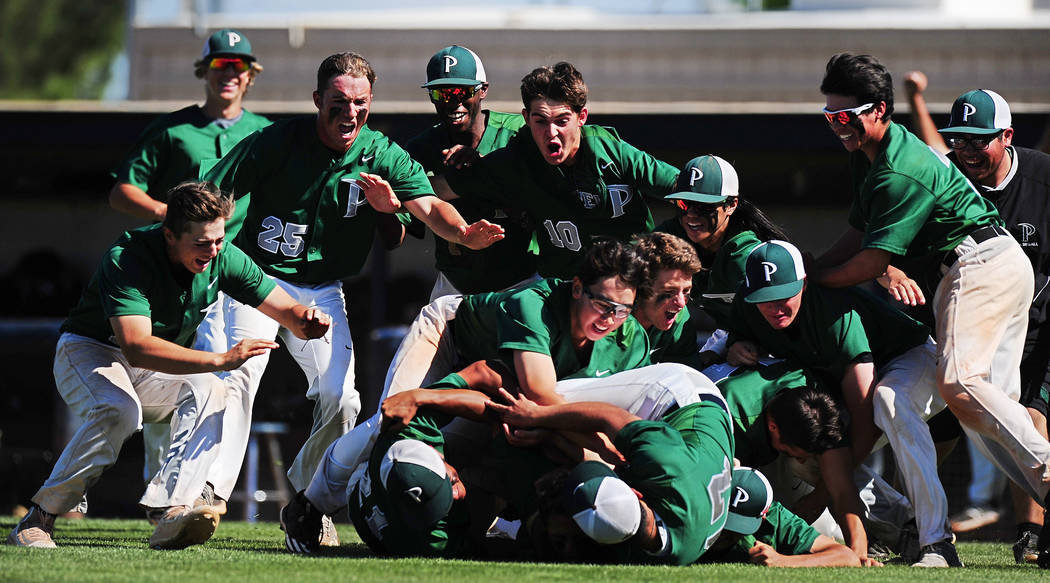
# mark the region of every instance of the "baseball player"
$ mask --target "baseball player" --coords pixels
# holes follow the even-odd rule
[[[1028,327],[1020,366],[1021,386],[1019,402],[1026,407],[1037,430],[1046,438],[1047,385],[1050,380],[1050,353],[1045,340],[1050,324],[1047,312],[1050,276],[1050,243],[1043,240],[1050,231],[1050,156],[1042,152],[1012,145],[1013,135],[1009,105],[999,94],[989,90],[973,90],[962,95],[954,102],[950,123],[938,133],[927,112],[920,137],[934,148],[943,148],[949,160],[967,176],[981,194],[995,205],[1010,232],[1020,245],[1032,265],[1035,279],[1035,294],[1028,316]],[[1043,509],[1024,492],[1014,498],[1018,524],[1014,553],[1016,562],[1035,561],[1039,551],[1040,531],[1044,524]],[[915,87],[910,100],[925,102],[921,88]]]
[[[229,225],[231,236],[281,288],[302,303],[319,307],[334,318],[331,342],[303,342],[250,306],[230,299],[223,308],[230,344],[244,337],[282,338],[309,381],[307,397],[315,401],[313,428],[287,473],[296,490],[305,488],[326,448],[353,425],[361,405],[354,383],[353,352],[341,279],[358,273],[367,258],[376,230],[388,233],[398,242],[405,232],[395,215],[374,212],[368,200],[381,195],[387,204],[403,206],[442,237],[473,248],[482,248],[500,239],[502,228],[483,220],[467,225],[452,206],[436,198],[421,167],[384,135],[366,126],[376,74],[367,60],[354,52],[331,55],[320,64],[313,99],[319,113],[280,121],[246,138],[205,176],[238,199],[252,197],[243,222]],[[228,395],[222,448],[209,480],[220,497],[228,497],[234,487],[248,441],[252,406],[266,362],[266,356],[248,362],[243,370],[249,379],[247,392]]]
[[[521,91],[528,133],[520,132],[503,148],[475,161],[467,168],[447,172],[433,179],[434,191],[446,201],[460,197],[502,207],[521,207],[535,225],[539,245],[538,272],[543,277],[571,278],[595,235],[605,235],[628,241],[633,234],[652,231],[654,223],[645,197],[661,197],[671,191],[677,176],[677,169],[624,142],[611,127],[587,126],[587,88],[579,71],[569,63],[562,62],[550,67],[538,68],[522,79]]]
[[[582,402],[540,405],[523,396],[517,397],[502,389],[500,393],[507,404],[493,403],[489,405],[509,426],[521,428],[538,427],[566,431],[599,431],[609,436],[626,462],[615,472],[599,461],[585,461],[574,469],[569,476],[568,513],[587,536],[601,544],[615,544],[630,541],[626,561],[683,565],[694,563],[713,543],[725,524],[732,482],[733,452],[732,423],[724,399],[709,380],[706,387],[697,387],[699,400],[670,412],[658,420],[644,420],[616,406],[601,402]]]
[[[785,233],[757,207],[740,197],[739,178],[733,166],[719,156],[705,155],[691,160],[682,168],[674,192],[664,197],[675,205],[678,215],[657,226],[656,231],[666,232],[691,242],[704,268],[694,276],[693,293],[704,311],[713,317],[718,327],[702,348],[699,359],[702,368],[724,360],[726,355],[725,330],[728,326],[729,306],[742,281],[747,254],[760,242],[771,240],[788,240]]]
[[[477,54],[465,47],[454,45],[444,48],[433,55],[427,65],[427,81],[424,85],[440,122],[405,143],[405,150],[421,164],[429,176],[441,175],[449,168],[461,167],[508,144],[525,123],[520,115],[487,110],[481,107],[489,86],[483,64]],[[525,228],[520,211],[498,208],[476,201],[458,199],[452,203],[467,221],[486,219],[503,227],[505,237],[499,244],[477,251],[435,237],[435,257],[438,276],[431,294],[431,301],[443,295],[496,291],[516,286],[535,277],[535,255],[529,252],[531,230]]]
[[[698,328],[688,306],[695,274],[701,270],[701,264],[694,247],[684,240],[665,232],[655,232],[636,237],[635,248],[648,264],[649,274],[646,284],[638,288],[633,315],[646,330],[650,343],[650,361],[655,362],[678,362],[700,370],[707,367],[701,356],[697,342]]]
[[[166,211],[165,193],[182,181],[199,179],[201,162],[217,160],[227,153],[243,138],[270,123],[268,119],[244,109],[241,103],[262,67],[253,53],[250,41],[242,32],[232,29],[221,29],[207,38],[200,60],[195,63],[195,75],[205,81],[205,101],[203,106],[192,105],[159,118],[147,127],[116,174],[117,179],[109,198],[112,208],[149,221],[162,221]],[[144,423],[143,430],[146,463],[144,470],[145,480],[149,481],[159,468],[169,443],[170,431],[168,424]],[[206,349],[206,339],[222,335],[224,326],[216,313],[198,333],[199,348]],[[221,295],[214,309],[221,309]],[[151,523],[160,517],[152,516]]]
[[[820,533],[773,498],[773,490],[765,476],[757,470],[746,467],[738,467],[733,470],[733,487],[725,526],[710,550],[701,557],[700,563],[716,563],[735,562],[777,567],[808,567],[861,566],[859,559],[849,548]],[[880,562],[870,566],[881,566]]]
[[[172,414],[173,438],[162,468],[149,484],[140,502],[144,508],[164,508],[164,514],[149,542],[153,548],[180,548],[208,540],[219,521],[219,508],[194,502],[204,489],[207,472],[217,453],[226,388],[211,371],[232,370],[278,346],[269,339],[245,339],[227,351],[212,353],[190,349],[198,323],[220,290],[262,311],[304,339],[323,337],[329,328],[329,318],[319,310],[298,304],[274,285],[250,259],[233,245],[224,245],[224,223],[233,211],[233,203],[208,183],[183,183],[168,193],[168,209],[163,223],[125,233],[108,252],[77,305],[62,326],[55,359],[56,384],[65,401],[83,422],[65,449],[47,481],[33,497],[33,507],[8,536],[7,544],[53,548],[53,518],[75,506],[103,471],[114,463],[124,441],[140,428],[143,420],[158,421]],[[244,382],[238,376],[231,376],[228,382]]]
[[[889,119],[894,107],[890,73],[872,56],[841,54],[831,57],[820,89],[826,98],[825,115],[833,132],[850,153],[856,195],[850,216],[851,229],[817,261],[813,280],[830,287],[849,286],[885,275],[893,257],[942,254],[941,275],[934,298],[938,360],[937,381],[942,397],[970,436],[980,440],[993,454],[990,459],[1010,469],[1003,470],[1046,507],[1050,484],[1050,444],[1035,428],[1025,408],[1016,401],[1020,393],[1020,365],[1034,285],[1032,267],[1017,241],[1011,237],[991,202],[981,196],[955,166]],[[901,296],[899,286],[890,284],[891,293]],[[1050,555],[1044,565],[1050,568]]]
[[[110,205],[117,210],[150,221],[162,221],[166,211],[165,193],[182,181],[198,179],[202,161],[220,159],[246,136],[270,124],[269,120],[243,108],[242,103],[247,91],[263,68],[253,54],[250,40],[242,33],[234,29],[222,29],[209,36],[205,43],[201,57],[194,65],[196,77],[205,80],[205,101],[203,106],[192,105],[159,118],[147,127],[116,174],[117,181],[109,195]]]
[[[729,364],[755,366],[760,353],[789,358],[826,376],[830,386],[838,386],[851,417],[850,431],[853,466],[868,457],[882,430],[891,444],[915,513],[923,555],[914,566],[962,566],[955,551],[947,521],[948,502],[936,470],[936,451],[925,420],[946,407],[935,385],[936,348],[929,336],[928,328],[870,294],[856,288],[831,289],[808,284],[800,252],[787,242],[770,241],[753,248],[746,262],[745,285],[734,300],[729,341]],[[861,524],[854,522],[840,523],[852,549],[862,557],[868,546]]]

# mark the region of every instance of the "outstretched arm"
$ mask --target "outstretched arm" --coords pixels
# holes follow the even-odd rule
[[[292,332],[296,337],[306,340],[321,338],[327,333],[331,325],[331,318],[316,307],[309,307],[295,302],[280,286],[275,286],[263,301],[257,309],[265,315],[273,319]]]
[[[863,565],[856,554],[847,547],[824,535],[819,535],[808,553],[797,555],[785,555],[778,552],[771,546],[758,540],[749,551],[749,558],[753,564],[777,567],[854,567]],[[881,566],[881,563],[871,561],[868,566]]]
[[[492,223],[484,219],[468,225],[457,210],[451,204],[434,196],[424,196],[410,200],[405,203],[407,210],[422,221],[436,234],[446,240],[463,245],[474,250],[485,248],[500,240],[504,237],[504,230],[500,225]]]
[[[581,402],[550,405],[540,405],[523,396],[515,396],[501,389],[500,394],[506,405],[494,402],[489,404],[489,408],[499,414],[505,423],[517,427],[542,427],[567,431],[597,431],[613,437],[626,425],[641,418],[613,405],[600,402]]]
[[[491,402],[488,396],[478,391],[459,389],[426,389],[420,388],[401,392],[387,398],[381,405],[382,420],[381,431],[401,431],[413,418],[420,407],[432,408],[447,414],[479,421],[487,420],[486,414],[487,406]]]
[[[138,315],[113,316],[109,320],[117,342],[131,366],[171,374],[191,374],[235,369],[252,357],[260,355],[278,347],[277,343],[269,340],[255,339],[245,339],[225,353],[215,353],[187,348],[152,335],[152,322],[149,317]]]

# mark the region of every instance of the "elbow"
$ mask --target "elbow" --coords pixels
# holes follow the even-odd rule
[[[121,351],[130,366],[137,368],[146,368],[146,362],[147,360],[144,352],[140,346],[132,344],[122,346]]]

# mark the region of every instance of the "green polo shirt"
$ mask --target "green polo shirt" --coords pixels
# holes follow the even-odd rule
[[[481,250],[473,250],[435,236],[435,252],[436,268],[445,275],[458,290],[467,294],[501,290],[523,280],[536,272],[536,256],[528,251],[532,237],[532,229],[526,226],[521,212],[515,208],[501,208],[479,201],[460,198],[451,202],[469,224],[482,219],[502,225],[505,237],[496,244]],[[405,146],[406,151],[421,164],[429,176],[442,175],[447,169],[441,152],[451,147],[448,132],[443,125],[437,124],[410,140]],[[523,115],[484,110],[482,114],[486,116],[486,128],[477,147],[477,151],[482,157],[505,146],[524,124]]]
[[[539,281],[519,290],[466,296],[452,321],[454,343],[463,362],[501,358],[509,365],[513,363],[507,351],[523,351],[545,354],[553,358],[557,379],[601,377],[648,365],[649,341],[640,324],[632,317],[628,317],[620,327],[592,344],[589,354],[579,355],[572,341],[570,314],[572,307],[571,282],[553,278]]]
[[[518,207],[523,209],[534,223],[540,250],[537,268],[540,275],[567,279],[573,277],[594,236],[608,236],[627,242],[634,234],[652,231],[654,223],[645,197],[661,198],[674,188],[678,170],[623,141],[612,128],[585,125],[581,129],[581,142],[573,166],[551,166],[544,159],[528,131],[520,131],[506,147],[482,158],[468,168],[447,172],[445,176],[452,190],[463,198],[485,202],[500,207]]]
[[[169,258],[161,223],[124,233],[105,255],[78,303],[60,329],[116,346],[110,321],[111,317],[132,315],[145,316],[152,320],[152,335],[188,348],[192,345],[197,327],[220,291],[247,305],[258,307],[276,285],[236,246],[226,243],[204,272],[193,274],[180,265],[174,265]]]
[[[271,123],[268,119],[244,109],[240,118],[232,125],[225,127],[206,117],[199,106],[193,105],[160,117],[152,122],[143,132],[122,165],[114,174],[118,181],[138,187],[155,199],[165,201],[167,192],[181,182],[198,179],[199,168],[203,160],[218,159],[226,155],[244,138]]]
[[[930,333],[929,328],[894,308],[886,302],[859,288],[825,288],[810,282],[803,291],[801,305],[794,322],[784,330],[773,330],[754,304],[745,303],[739,294],[733,302],[733,321],[730,331],[729,344],[739,340],[751,340],[774,356],[789,358],[806,367],[823,374],[838,386],[848,367],[857,362],[870,361],[878,369],[907,351],[926,342]]]
[[[960,171],[944,156],[934,151],[900,125],[890,122],[874,162],[870,162],[862,151],[851,153],[851,172],[856,194],[849,216],[849,223],[855,228],[864,232],[862,247],[881,249],[896,255],[919,256],[952,250],[967,236],[979,227],[1003,224],[994,205],[979,194]]]
[[[280,121],[245,139],[207,174],[205,178],[239,199],[250,194],[251,200],[242,224],[234,221],[227,225],[227,235],[268,273],[289,282],[308,285],[324,283],[356,275],[364,264],[371,248],[378,216],[368,203],[361,188],[355,182],[362,172],[377,174],[390,183],[396,196],[403,202],[434,193],[421,166],[381,133],[363,126],[347,153],[336,152],[326,147],[317,136],[316,116],[310,115]]]

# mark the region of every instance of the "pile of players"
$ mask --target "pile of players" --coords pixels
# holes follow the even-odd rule
[[[54,365],[59,392],[83,422],[8,543],[53,548],[54,517],[75,508],[129,436],[145,424],[157,455],[141,505],[157,524],[149,546],[168,550],[203,543],[213,534],[238,477],[260,379],[278,335],[304,371],[315,406],[312,432],[287,473],[298,494],[280,513],[288,550],[307,554],[337,542],[329,517],[346,507],[360,537],[378,554],[686,564],[737,559],[770,565],[880,565],[882,545],[918,567],[962,566],[947,522],[948,503],[937,473],[937,447],[927,419],[948,408],[969,438],[1032,498],[1034,509],[1046,508],[1050,477],[1043,385],[1050,358],[1039,342],[1048,267],[1042,248],[1050,173],[1047,155],[1012,146],[1009,107],[999,95],[983,89],[959,97],[943,134],[947,158],[893,122],[891,74],[874,57],[839,53],[829,60],[822,85],[827,125],[850,154],[852,208],[846,233],[819,258],[799,251],[778,226],[742,196],[736,171],[724,158],[704,154],[677,169],[628,144],[611,128],[587,125],[587,86],[569,62],[535,69],[521,80],[522,114],[483,110],[488,81],[479,56],[462,46],[445,47],[429,60],[424,86],[440,122],[401,147],[366,125],[377,75],[355,52],[332,55],[320,64],[313,99],[319,112],[271,123],[243,109],[242,98],[261,69],[244,34],[227,28],[210,36],[195,70],[206,81],[206,102],[163,117],[150,127],[116,177],[112,206],[158,223],[126,234],[112,247],[62,330]],[[380,413],[354,427],[360,408],[342,279],[359,273],[377,232],[388,247],[397,247],[414,220],[435,232],[438,282],[387,370]],[[1034,518],[1020,527],[1014,558],[1050,568],[1050,536]],[[883,444],[892,446],[901,494],[863,462]],[[676,217],[657,227],[649,203],[675,205]]]

